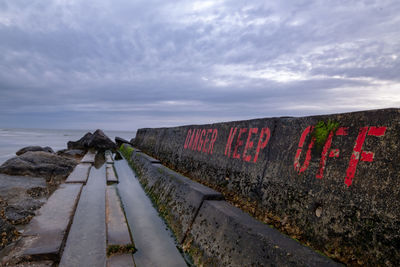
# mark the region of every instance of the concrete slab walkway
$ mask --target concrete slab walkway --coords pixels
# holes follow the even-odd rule
[[[155,266],[166,267],[170,266],[172,267],[187,266],[182,256],[179,252],[168,228],[152,205],[151,201],[143,190],[133,171],[124,159],[119,161],[115,161],[114,165],[119,179],[119,183],[117,187],[124,207],[128,223],[131,229],[137,251],[134,255],[135,262],[137,267]]]
[[[72,219],[82,186],[81,184],[65,184],[60,186],[60,188],[54,192],[45,204],[39,209],[37,216],[33,218],[27,227],[24,233],[24,236],[34,236],[36,237],[32,243],[30,243],[23,253],[25,257],[29,257],[39,259],[48,259],[59,260],[61,249],[63,244]]]
[[[171,233],[168,228],[159,216],[151,201],[142,189],[133,171],[125,160],[113,161],[110,154],[108,163],[95,161],[95,153],[89,152],[69,176],[66,181],[54,192],[32,220],[25,230],[17,252],[10,259],[16,260],[21,259],[27,263],[17,266],[46,266],[42,263],[63,267],[100,266],[115,267],[122,266],[126,267],[169,266],[187,266],[175,243]],[[119,184],[117,177],[122,179]]]
[[[90,172],[87,184],[83,189],[82,193],[68,237],[61,261],[59,266],[71,267],[86,266],[106,266],[106,233],[105,210],[105,197],[106,183],[105,166],[98,169],[92,168]]]

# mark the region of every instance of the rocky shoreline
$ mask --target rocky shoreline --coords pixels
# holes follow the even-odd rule
[[[24,230],[24,226],[35,216],[35,211],[41,207],[60,184],[62,184],[88,150],[101,152],[108,150],[115,151],[117,145],[112,141],[101,130],[97,130],[93,133],[88,132],[80,139],[76,141],[71,141],[67,143],[67,148],[56,152],[50,147],[31,146],[22,148],[16,152],[16,156],[3,163],[0,168],[0,255],[6,246],[11,246],[17,242],[21,234]]]

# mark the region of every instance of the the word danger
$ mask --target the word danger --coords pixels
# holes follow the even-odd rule
[[[214,144],[217,138],[218,134],[218,130],[216,129],[189,129],[186,138],[184,146],[184,149],[196,150],[197,151],[209,154],[212,154],[214,146]]]

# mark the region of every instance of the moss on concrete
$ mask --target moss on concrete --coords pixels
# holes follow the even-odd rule
[[[339,122],[338,122],[331,120],[326,121],[328,122],[320,121],[315,125],[314,130],[312,134],[313,138],[315,138],[315,148],[319,151],[321,151],[330,133],[331,132],[335,132],[339,127]]]

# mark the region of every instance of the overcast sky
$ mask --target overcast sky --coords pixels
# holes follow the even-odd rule
[[[356,1],[311,1],[253,1],[105,0],[1,0],[0,5],[0,127],[24,127],[79,129],[133,130],[139,128],[195,124],[276,116],[299,116],[391,107],[400,107],[400,0]]]

